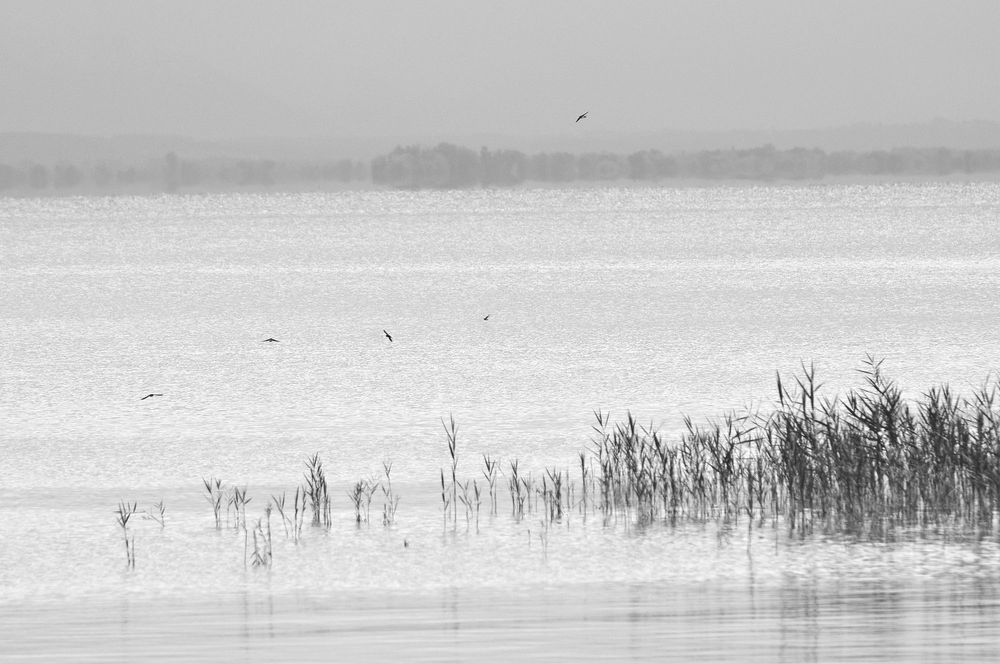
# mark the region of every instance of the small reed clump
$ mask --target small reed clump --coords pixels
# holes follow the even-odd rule
[[[203,478],[203,483],[206,493],[206,498],[212,507],[214,515],[216,529],[220,531],[222,527],[221,518],[221,514],[222,504],[225,498],[226,492],[222,480],[213,477],[207,480]]]
[[[134,569],[135,565],[135,550],[134,533],[130,533],[129,524],[130,520],[137,512],[137,502],[120,501],[116,512],[117,516],[116,520],[121,529],[126,551],[127,563],[127,568]]]
[[[390,526],[394,524],[398,507],[400,500],[400,496],[393,491],[391,479],[392,461],[385,461],[383,464],[383,469],[386,480],[381,486],[383,497],[383,526]]]
[[[286,513],[286,493],[282,492],[281,496],[271,495],[271,503],[278,512],[282,522],[286,538],[291,537],[294,543],[298,543],[300,539],[306,511],[306,497],[301,487],[297,487],[293,500],[292,510]]]
[[[356,482],[348,496],[353,504],[355,513],[355,522],[359,524],[363,522],[367,524],[370,520],[370,508],[372,499],[375,493],[379,490],[380,486],[378,481],[370,479],[363,479]]]
[[[155,511],[145,510],[143,514],[144,518],[152,520],[158,523],[163,528],[165,528],[165,507],[163,501],[161,500],[154,504],[153,507]]]
[[[322,526],[328,528],[332,525],[331,504],[325,473],[318,452],[306,461],[307,471],[305,478],[306,483],[305,494],[308,498],[312,508],[312,527],[318,527]]]
[[[263,567],[270,568],[273,561],[273,549],[272,544],[270,519],[272,511],[272,507],[269,503],[265,510],[265,516],[257,520],[252,531],[253,545],[253,550],[250,556],[250,565],[255,568]]]

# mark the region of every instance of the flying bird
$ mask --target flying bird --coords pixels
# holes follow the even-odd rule
[[[579,116],[578,117],[575,122],[578,122],[582,120],[583,119],[587,118],[589,112],[585,112]]]
[[[140,400],[144,400],[151,397],[159,397],[164,395],[161,393],[150,393],[140,399]]]
[[[383,332],[386,338],[391,342],[393,341],[393,339],[391,335],[385,330],[383,328]]]
[[[279,342],[279,340],[270,337],[266,339],[261,342]]]
[[[486,321],[490,318],[491,314],[487,314],[483,319],[485,321]]]

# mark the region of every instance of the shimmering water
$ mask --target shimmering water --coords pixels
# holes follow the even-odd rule
[[[440,419],[453,413],[460,428],[460,476],[478,477],[481,454],[521,459],[522,467],[571,466],[588,440],[593,410],[631,411],[669,431],[679,428],[683,412],[701,418],[771,400],[775,369],[787,373],[812,360],[831,393],[857,383],[854,372],[867,352],[886,358],[885,369],[914,395],[943,380],[966,392],[999,366],[1000,185],[977,183],[447,192],[0,200],[0,590],[0,640],[10,656],[125,661],[163,657],[210,660],[385,659],[404,651],[415,661],[618,659],[817,661],[848,659],[978,661],[999,639],[1000,554],[995,533],[896,532],[850,537],[828,532],[791,540],[781,528],[707,525],[637,527],[574,515],[557,527],[484,515],[481,527],[444,536],[432,488],[447,455]],[[336,524],[327,536],[309,531],[297,547],[278,534],[272,571],[244,570],[243,534],[216,532],[199,484],[210,475],[251,487],[250,517],[260,517],[270,494],[295,488],[308,455],[320,452],[333,485]],[[378,473],[388,459],[402,500],[396,525],[355,528],[346,492],[353,481]],[[135,527],[137,567],[127,572],[113,511],[120,498],[167,503],[166,528],[145,520]]]

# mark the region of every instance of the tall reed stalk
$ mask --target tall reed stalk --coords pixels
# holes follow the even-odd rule
[[[216,529],[221,530],[222,526],[221,515],[222,504],[226,493],[224,486],[221,480],[213,477],[207,480],[203,478],[203,483],[206,493],[206,498],[212,507],[214,515]]]
[[[457,529],[458,482],[457,479],[457,427],[453,415],[449,415],[449,422],[446,423],[442,417],[442,424],[445,430],[448,448],[451,464],[450,473],[451,477],[450,492],[450,500],[445,502],[445,508],[447,512],[448,504],[452,507],[453,529]],[[444,473],[442,469],[442,496],[447,491],[444,485]]]
[[[128,525],[131,519],[137,512],[137,502],[120,501],[116,512],[117,516],[117,522],[121,529],[125,547],[127,560],[127,565],[130,569],[134,569],[135,565],[135,551],[134,534],[130,533]]]
[[[383,469],[385,477],[385,483],[381,485],[383,496],[383,525],[390,526],[395,522],[395,517],[401,497],[393,492],[391,477],[392,462],[383,462]]]
[[[493,459],[488,455],[484,453],[483,458],[484,468],[483,475],[488,487],[490,499],[490,514],[497,514],[496,486],[495,486],[499,470],[499,464],[498,460]]]

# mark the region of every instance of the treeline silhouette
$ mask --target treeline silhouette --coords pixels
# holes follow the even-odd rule
[[[626,155],[605,152],[576,154],[559,152],[528,155],[514,150],[492,151],[484,147],[479,151],[444,143],[432,148],[418,146],[398,147],[389,154],[377,157],[371,162],[371,176],[375,184],[401,188],[457,188],[475,186],[510,186],[528,182],[614,181],[619,180],[652,181],[675,179],[800,180],[844,175],[875,176],[923,175],[940,176],[958,173],[981,173],[1000,172],[1000,150],[967,150],[908,148],[862,152],[843,151],[827,153],[822,150],[799,148],[779,150],[770,145],[744,150],[713,150],[667,154],[657,150],[645,150]]]
[[[104,161],[88,164],[60,162],[50,165],[30,162],[14,165],[0,163],[0,195],[6,192],[43,193],[47,191],[63,193],[78,192],[147,192],[208,191],[250,189],[311,189],[338,188],[370,182],[368,165],[361,161],[346,159],[323,161],[282,161],[267,159],[203,158],[183,158],[171,151],[160,159],[151,159],[136,163]]]
[[[401,146],[368,162],[347,159],[320,161],[219,158],[184,158],[172,152],[161,158],[135,163],[102,162],[83,164],[61,162],[49,165],[31,162],[14,165],[0,163],[0,193],[22,193],[227,191],[244,189],[305,190],[375,186],[408,189],[435,188],[503,187],[531,183],[551,183],[678,180],[682,179],[766,181],[820,179],[829,176],[938,176],[1000,172],[1000,149],[962,150],[943,148],[903,148],[862,152],[795,148],[781,151],[770,145],[750,149],[710,150],[667,154],[658,150],[645,150],[629,154],[548,152],[528,154],[515,150],[472,149],[443,142],[435,147]]]

